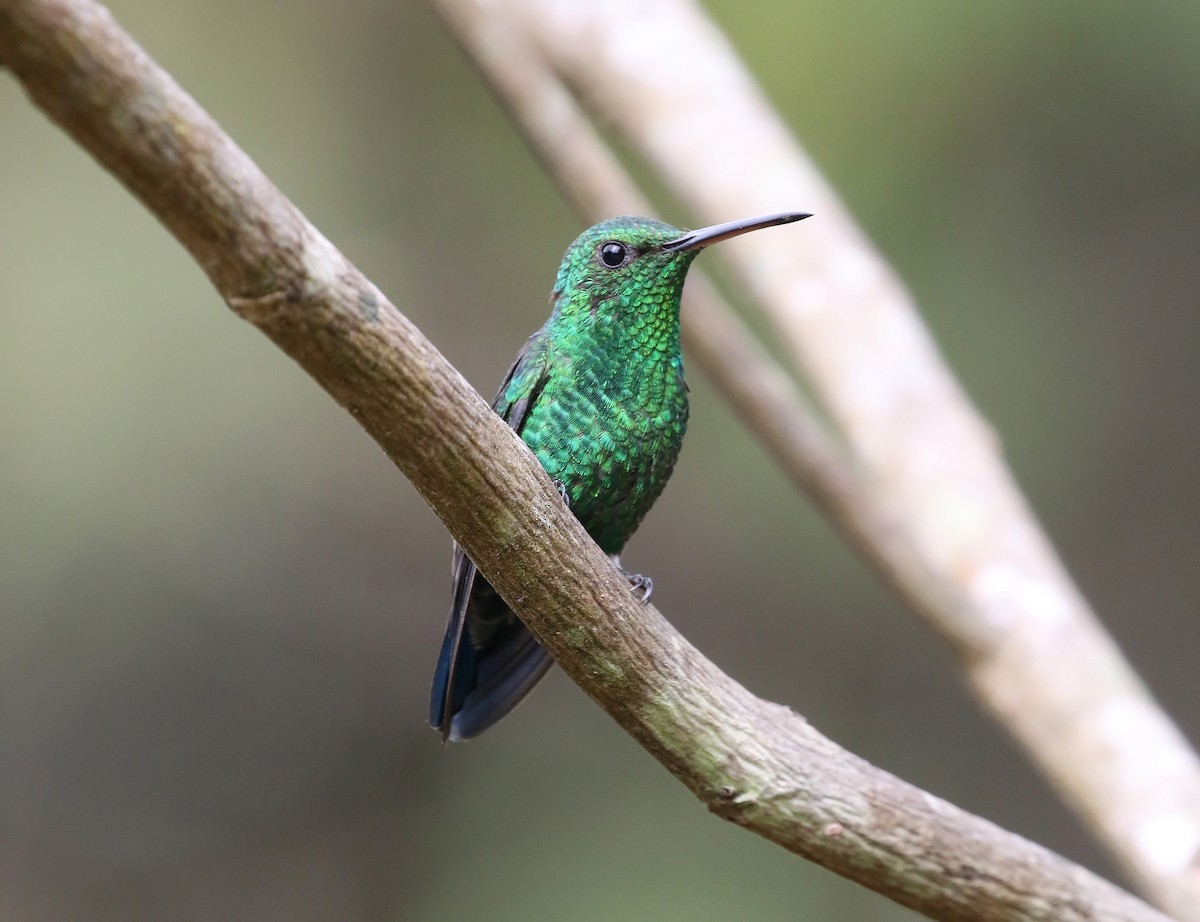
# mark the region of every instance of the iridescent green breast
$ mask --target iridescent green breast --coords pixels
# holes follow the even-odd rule
[[[675,349],[636,351],[615,362],[602,349],[547,349],[545,381],[521,428],[521,434],[551,478],[565,485],[572,511],[606,553],[618,554],[663,489],[678,457],[688,418],[688,403],[681,358],[676,344]]]
[[[661,492],[677,460],[689,413],[680,346],[680,294],[695,251],[673,252],[664,247],[684,232],[651,219],[621,218],[595,226],[581,235],[564,256],[552,296],[554,308],[544,327],[528,342],[497,402],[497,408],[521,435],[550,475],[565,487],[572,511],[606,553],[619,552]]]

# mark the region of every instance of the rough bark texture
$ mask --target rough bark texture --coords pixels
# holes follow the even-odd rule
[[[201,110],[91,0],[0,0],[0,54],[42,108],[123,181],[195,256],[226,301],[298,362],[374,436],[572,678],[716,813],[920,911],[941,919],[1160,920],[1162,915],[1082,868],[896,779],[835,746],[789,709],[756,699],[701,656],[650,606],[642,605],[565,507],[527,449],[399,311],[323,238]]]

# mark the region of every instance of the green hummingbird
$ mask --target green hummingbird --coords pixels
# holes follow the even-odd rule
[[[528,340],[507,373],[492,406],[530,448],[590,535],[619,568],[619,554],[663,489],[679,455],[689,411],[680,340],[680,302],[687,271],[701,248],[750,231],[799,221],[810,214],[789,212],[686,231],[650,218],[625,216],[607,220],[584,231],[565,251],[551,295],[552,312],[545,325]],[[452,605],[431,692],[430,723],[448,741],[475,737],[504,716],[524,698],[550,667],[553,661],[456,544],[454,551]],[[653,581],[622,570],[635,591],[648,600]]]

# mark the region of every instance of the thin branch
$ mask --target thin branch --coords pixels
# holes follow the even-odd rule
[[[0,0],[0,54],[39,106],[114,173],[193,253],[228,304],[289,354],[374,436],[571,677],[715,812],[904,904],[942,919],[1161,920],[1165,917],[1082,868],[877,770],[821,736],[791,710],[754,698],[700,655],[650,606],[641,604],[563,504],[534,457],[411,323],[303,218],[209,117],[92,0]]]
[[[746,290],[754,293],[850,446],[855,465],[844,464],[828,440],[810,440],[786,461],[797,480],[812,479],[815,496],[906,600],[960,653],[965,673],[980,700],[1027,750],[1065,798],[1148,893],[1182,918],[1200,919],[1200,759],[1146,690],[1069,578],[1005,467],[992,432],[969,404],[926,332],[911,298],[766,103],[726,40],[689,0],[561,4],[540,0],[439,0],[459,25],[476,33],[472,52],[483,57],[488,41],[524,42],[524,58],[488,61],[523,123],[580,202],[608,201],[613,183],[577,167],[599,157],[580,153],[578,125],[564,131],[566,104],[554,103],[557,123],[539,111],[534,85],[552,69],[569,81],[601,120],[622,134],[706,223],[746,212],[801,206],[820,215],[813,244],[786,250],[765,238],[739,240],[724,250]],[[739,402],[778,401],[781,384],[774,380],[763,394]],[[691,323],[692,345],[705,342],[700,324]],[[721,356],[704,355],[711,371]],[[562,89],[539,89],[547,100]]]

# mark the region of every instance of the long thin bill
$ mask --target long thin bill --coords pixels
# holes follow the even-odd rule
[[[661,246],[662,251],[674,252],[701,249],[713,244],[754,230],[791,223],[810,217],[811,213],[787,212],[762,217],[740,220],[711,226],[688,232],[682,236]]]

